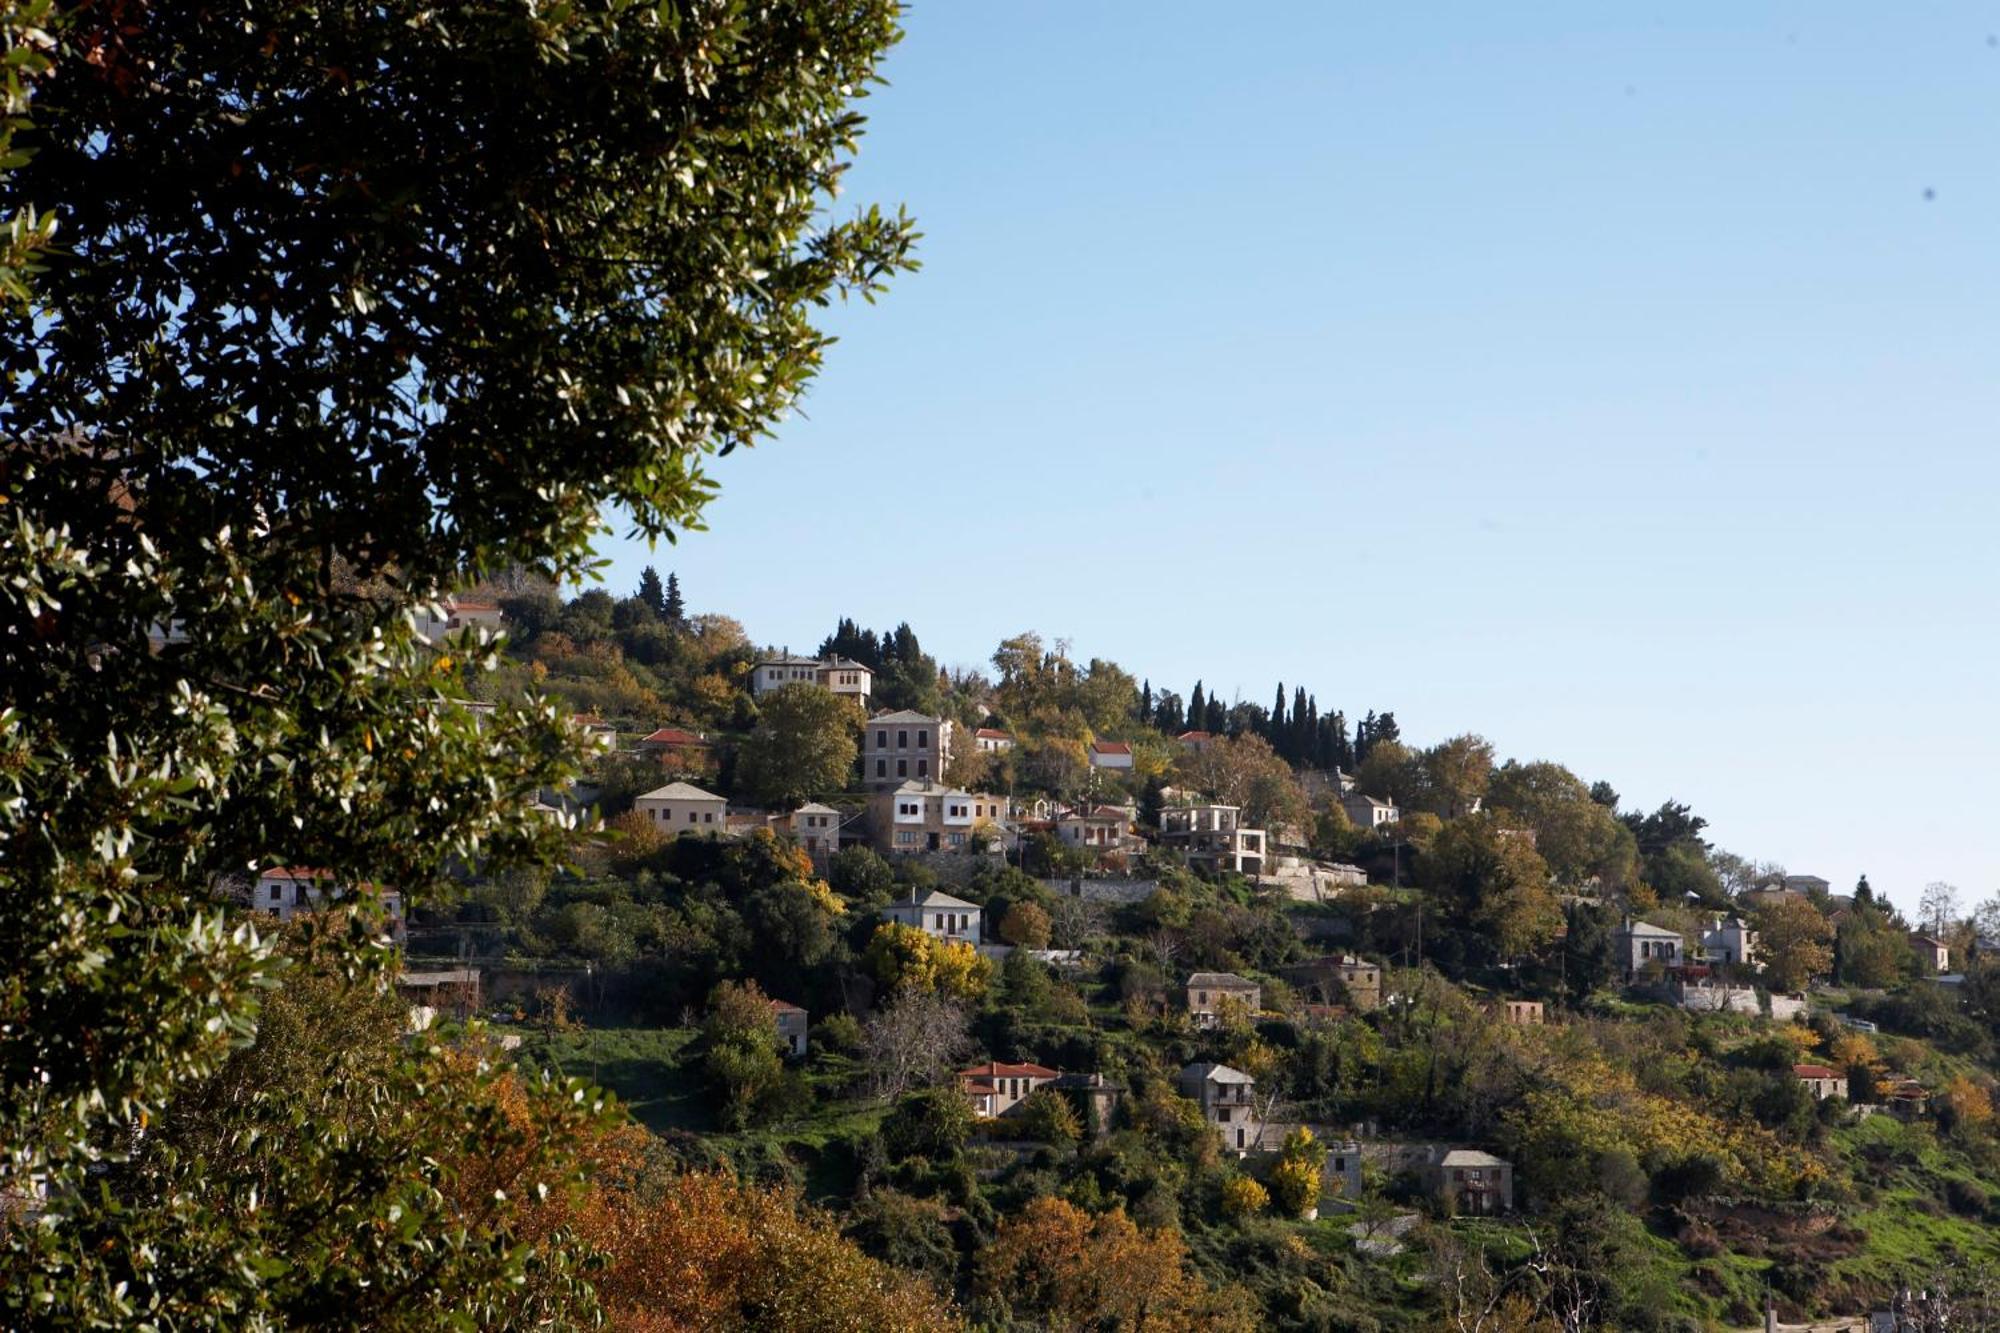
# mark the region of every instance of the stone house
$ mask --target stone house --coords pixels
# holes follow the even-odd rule
[[[753,666],[750,682],[751,693],[756,697],[790,684],[810,684],[865,703],[872,689],[872,669],[861,663],[836,656],[825,659],[802,657],[784,653],[760,659]]]
[[[982,830],[997,837],[1005,831],[1009,808],[1006,797],[969,792],[930,780],[910,780],[871,794],[868,801],[869,829],[875,848],[887,855],[904,855],[925,852],[969,852],[974,850],[974,835]]]
[[[1064,1073],[1048,1086],[1071,1100],[1087,1133],[1093,1137],[1100,1137],[1109,1133],[1112,1127],[1117,1105],[1124,1092],[1123,1086],[1107,1082],[1101,1073]]]
[[[1703,932],[1701,943],[1701,952],[1704,960],[1712,964],[1749,967],[1756,963],[1757,935],[1738,915],[1727,917],[1716,917],[1711,928]]]
[[[974,736],[975,749],[984,753],[1000,753],[1014,748],[1015,742],[1014,737],[1006,731],[994,728],[981,727],[976,730]]]
[[[863,782],[875,790],[891,789],[906,781],[941,780],[949,764],[954,729],[951,721],[910,710],[884,712],[869,719],[863,730],[861,750]]]
[[[1181,1094],[1199,1105],[1205,1119],[1221,1133],[1225,1147],[1240,1153],[1252,1150],[1261,1140],[1262,1128],[1256,1118],[1253,1098],[1255,1081],[1250,1075],[1221,1064],[1203,1062],[1189,1065],[1182,1070],[1179,1079]]]
[[[1326,1003],[1345,1003],[1357,1010],[1367,1011],[1379,1007],[1381,996],[1381,966],[1352,954],[1336,954],[1278,968],[1279,975],[1314,1001]]]
[[[1261,988],[1259,984],[1232,973],[1218,972],[1197,972],[1190,975],[1186,984],[1187,1011],[1195,1025],[1202,1028],[1213,1028],[1221,1021],[1226,1004],[1241,1007],[1246,1015],[1254,1015],[1261,1008]]]
[[[1363,831],[1368,831],[1400,821],[1400,809],[1392,803],[1353,790],[1342,795],[1340,799],[1341,808],[1355,827]]]
[[[1685,943],[1680,933],[1645,922],[1628,918],[1613,935],[1614,955],[1618,966],[1627,978],[1637,974],[1649,964],[1656,962],[1666,968],[1678,967],[1685,961]]]
[[[793,838],[799,847],[815,858],[830,856],[839,850],[839,832],[844,819],[839,811],[815,801],[802,806],[789,816],[789,828]]]
[[[1510,1212],[1513,1208],[1513,1166],[1504,1159],[1476,1149],[1451,1148],[1438,1151],[1420,1173],[1428,1190],[1434,1194],[1451,1198],[1457,1213],[1469,1216],[1490,1216]]]
[[[790,1057],[797,1058],[805,1056],[808,1051],[809,1015],[806,1009],[775,998],[768,1002],[773,1013],[778,1034]]]
[[[1949,972],[1950,951],[1947,945],[1927,934],[1912,931],[1908,937],[1909,944],[1918,959],[1921,968],[1926,974],[1941,975]]]
[[[888,904],[879,911],[882,919],[917,928],[938,939],[977,945],[981,938],[983,911],[981,907],[936,890],[914,891],[907,898]]]
[[[1544,1002],[1530,1000],[1498,999],[1491,1004],[1491,1011],[1505,1023],[1517,1026],[1543,1025],[1545,1021]]]
[[[1815,1100],[1824,1100],[1830,1097],[1848,1098],[1849,1082],[1847,1075],[1824,1065],[1812,1064],[1794,1064],[1793,1075],[1807,1087]]]
[[[1124,809],[1111,806],[1099,806],[1088,810],[1074,811],[1063,815],[1055,821],[1055,831],[1060,841],[1067,845],[1089,850],[1114,851],[1123,849],[1129,821]]]
[[[693,832],[722,833],[727,831],[727,802],[724,798],[685,782],[678,781],[647,792],[634,800],[634,810],[647,819],[664,834],[671,835]]]
[[[682,767],[706,767],[712,756],[712,748],[709,742],[698,733],[675,727],[661,727],[641,738],[636,747],[640,753],[657,758],[664,764],[672,762]]]

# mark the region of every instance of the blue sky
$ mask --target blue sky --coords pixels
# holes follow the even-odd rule
[[[647,562],[678,571],[693,609],[735,614],[758,641],[810,649],[843,613],[880,628],[906,618],[944,662],[981,664],[1001,637],[1032,628],[1185,694],[1195,680],[1265,703],[1279,678],[1347,714],[1391,708],[1416,742],[1475,729],[1509,756],[1558,759],[1642,805],[1688,800],[1724,847],[1849,885],[1860,872],[1909,908],[1927,880],[1950,879],[1975,901],[2000,890],[1995,688],[2000,308],[2000,11],[1963,5],[1431,6],[918,3],[877,95],[848,200],[906,204],[921,221],[923,267],[877,305],[834,313],[839,341],[802,415],[767,445],[720,461],[710,529],[658,550],[615,541],[609,584],[624,591]]]

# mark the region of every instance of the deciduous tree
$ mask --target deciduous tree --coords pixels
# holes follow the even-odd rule
[[[844,790],[850,783],[857,754],[861,713],[849,699],[813,684],[794,682],[767,693],[760,699],[758,725],[743,742],[738,755],[738,783],[753,801],[781,808],[793,807],[809,799]]]

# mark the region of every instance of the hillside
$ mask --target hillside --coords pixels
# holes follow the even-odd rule
[[[556,599],[545,588],[502,597],[513,631],[497,694],[539,690],[619,734],[574,796],[596,802],[610,828],[576,836],[565,873],[466,881],[461,899],[418,911],[410,953],[485,966],[490,1016],[523,1038],[520,1061],[601,1082],[676,1160],[797,1187],[868,1254],[933,1285],[979,1326],[1708,1329],[1760,1322],[1767,1293],[1786,1320],[1879,1308],[1906,1285],[1946,1290],[1962,1311],[1990,1308],[2000,1258],[2000,1148],[1991,1114],[2000,972],[1982,957],[1941,979],[1904,920],[1863,882],[1853,895],[1711,847],[1686,805],[1626,812],[1611,787],[1544,760],[1500,761],[1477,735],[1411,746],[1391,712],[1367,713],[1356,728],[1301,689],[1269,709],[1158,690],[1109,661],[1080,662],[1026,634],[1000,644],[991,676],[941,674],[908,625],[878,636],[842,620],[815,655],[872,669],[872,706],[950,721],[960,741],[941,776],[958,789],[1006,798],[1010,812],[960,852],[902,855],[871,836],[862,708],[805,709],[811,684],[752,690],[757,650],[735,620],[671,608],[656,581],[650,597]],[[665,836],[633,801],[675,778],[729,800],[729,836]],[[1180,811],[1221,806],[1270,839],[1250,875],[1215,867],[1211,840],[1174,834]],[[936,892],[977,919],[942,933],[885,922],[884,908]],[[807,854],[783,813],[809,799],[840,817],[840,849]],[[766,996],[807,1011],[808,1053],[782,1057]],[[1978,935],[1950,904],[1927,927],[1956,967]],[[1209,1000],[1198,974],[1228,974],[1256,992]],[[641,746],[661,727],[698,735],[700,748]],[[1111,841],[1078,841],[1094,817]]]

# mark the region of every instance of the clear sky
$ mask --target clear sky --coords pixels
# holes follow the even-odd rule
[[[2000,499],[2000,10],[1962,4],[1409,5],[916,2],[878,93],[849,200],[907,204],[922,224],[924,266],[877,305],[834,314],[838,343],[804,413],[768,445],[721,461],[710,530],[657,551],[615,542],[609,583],[624,592],[646,562],[679,572],[692,608],[737,615],[757,641],[809,651],[844,613],[880,629],[906,618],[946,664],[983,664],[999,638],[1032,628],[1185,694],[1195,681],[1266,704],[1278,679],[1349,715],[1390,708],[1416,743],[1478,730],[1505,756],[1557,759],[1648,808],[1671,796],[1691,803],[1721,846],[1850,886],[1860,872],[1909,909],[1926,880],[1950,879],[1974,901],[2000,890],[1995,503]]]

